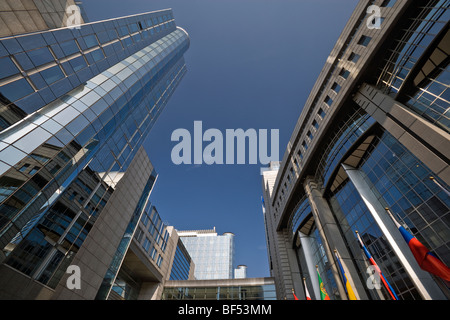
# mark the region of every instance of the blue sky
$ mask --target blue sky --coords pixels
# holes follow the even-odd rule
[[[194,121],[203,121],[203,132],[209,128],[217,128],[225,134],[225,129],[280,129],[280,159],[281,159],[303,106],[327,58],[355,7],[358,0],[135,0],[85,0],[84,5],[89,19],[93,21],[163,9],[172,7],[177,25],[185,29],[190,35],[191,43],[185,58],[188,71],[153,128],[144,146],[159,176],[150,199],[165,222],[180,230],[216,228],[218,233],[231,232],[235,234],[235,265],[244,264],[248,266],[247,277],[270,277],[269,271],[263,217],[261,209],[261,187],[260,165],[174,165],[171,160],[171,152],[176,143],[171,141],[171,134],[177,128],[186,128],[193,134]]]

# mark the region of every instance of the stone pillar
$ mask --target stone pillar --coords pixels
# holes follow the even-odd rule
[[[300,237],[301,249],[303,252],[305,257],[305,261],[307,266],[308,272],[310,276],[312,285],[313,287],[313,292],[310,294],[313,294],[317,301],[321,299],[320,294],[320,289],[319,287],[317,273],[315,267],[315,263],[312,258],[312,253],[310,241],[312,241],[309,239],[311,238],[299,231],[298,233],[299,239]]]
[[[332,212],[325,198],[323,198],[320,186],[312,177],[307,177],[304,183],[304,187],[309,199],[316,224],[324,244],[324,247],[327,257],[331,264],[331,269],[337,285],[340,294],[343,300],[348,299],[345,289],[334,254],[334,249],[338,250],[343,262],[347,267],[349,274],[347,277],[357,298],[364,300],[368,299],[364,286],[361,282],[353,262]]]

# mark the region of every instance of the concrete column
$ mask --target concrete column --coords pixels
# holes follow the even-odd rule
[[[324,199],[320,190],[320,185],[311,177],[306,177],[304,184],[305,192],[307,193],[312,208],[312,212],[319,232],[324,244],[324,247],[327,257],[331,264],[331,269],[337,285],[340,294],[343,300],[348,299],[335,258],[334,249],[337,249],[341,257],[349,272],[348,278],[357,298],[364,300],[368,299],[364,286],[359,277],[350,255],[332,212],[326,200]]]
[[[415,113],[406,106],[387,95],[371,85],[363,83],[353,99],[356,103],[370,115],[385,129],[422,162],[438,177],[448,184],[450,184],[450,167],[449,163],[450,155],[450,134],[441,129]]]
[[[310,276],[312,285],[313,287],[313,292],[310,294],[314,294],[316,300],[320,300],[321,298],[320,293],[320,289],[319,287],[317,273],[315,267],[315,263],[313,260],[312,251],[310,242],[312,238],[308,236],[299,231],[298,233],[299,239],[300,237],[301,248],[303,251],[305,257],[305,261],[307,266],[308,272]]]
[[[290,243],[286,230],[276,231],[276,250],[277,254],[276,258],[277,260],[275,268],[278,274],[276,280],[278,283],[280,292],[279,293],[278,299],[283,300],[285,299],[290,300],[294,299],[292,293],[292,289],[294,289],[296,294],[299,299],[305,299],[305,295],[302,283],[302,279],[296,257],[296,254]]]
[[[379,227],[385,236],[391,247],[411,279],[422,298],[427,300],[436,299],[447,299],[432,278],[430,274],[422,270],[415,260],[415,259],[395,224],[385,211],[384,206],[382,205],[365,180],[360,170],[342,163],[342,166],[364,202]]]

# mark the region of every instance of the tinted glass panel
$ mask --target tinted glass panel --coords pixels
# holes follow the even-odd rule
[[[94,35],[91,35],[84,37],[85,42],[88,48],[93,47],[98,45],[98,43]]]
[[[70,41],[60,43],[60,46],[63,51],[65,55],[69,55],[80,51],[77,45],[74,40],[72,40]]]
[[[87,65],[83,57],[82,56],[69,60],[70,64],[75,72],[78,71],[87,66]]]
[[[104,55],[102,51],[100,50],[102,49],[97,49],[99,50],[96,50],[92,52],[91,53],[94,60],[94,61],[98,61],[104,58]]]
[[[19,99],[33,92],[34,91],[30,85],[26,80],[27,79],[20,79],[18,80],[2,86],[1,88],[0,86],[0,93],[2,94],[11,101],[14,101]]]
[[[64,75],[61,70],[59,66],[54,66],[54,67],[41,71],[40,73],[48,85],[64,77]]]
[[[15,65],[8,56],[0,59],[0,78],[4,78],[10,76],[19,72],[19,71]]]
[[[34,64],[36,66],[38,66],[55,60],[47,47],[46,47],[38,49],[34,50],[28,52],[28,55],[31,60]]]

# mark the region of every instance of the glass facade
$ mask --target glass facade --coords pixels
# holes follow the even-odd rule
[[[372,190],[384,207],[388,207],[405,227],[447,265],[450,263],[449,254],[450,224],[449,216],[450,198],[446,192],[429,178],[434,174],[387,132],[383,132],[376,136],[361,163],[360,168]],[[420,299],[418,293],[388,242],[364,203],[355,186],[347,179],[330,197],[330,203],[347,242],[358,263],[361,274],[365,274],[366,264],[356,239],[355,230],[360,233],[364,242],[392,286],[401,299]],[[448,186],[442,181],[438,179],[440,185],[448,190]],[[373,299],[376,291],[370,291]]]
[[[448,29],[446,25],[450,17],[450,1],[446,0],[426,1],[416,6],[418,11],[414,18],[409,19],[408,28],[403,28],[403,32],[398,35],[385,58],[386,62],[382,69],[378,79],[378,87],[392,96],[397,96],[412,110],[432,123],[449,132],[450,128],[450,92],[449,85],[450,81],[449,58],[449,53],[445,48],[444,42],[448,42]]]
[[[0,39],[0,53],[1,61],[7,66],[0,79],[0,95],[3,107],[0,112],[0,117],[10,125],[21,119],[13,114],[21,111],[30,114],[90,79],[103,71],[176,30],[172,12],[167,10],[157,12],[99,22],[89,23],[81,25],[80,29],[62,28]]]
[[[210,286],[200,287],[181,287],[177,288],[169,287],[165,287],[162,296],[162,300],[276,300],[275,284],[265,284],[263,285],[218,286],[214,287]]]
[[[136,241],[145,253],[145,255],[159,267],[161,267],[162,257],[166,251],[167,243],[170,235],[166,224],[162,222],[160,215],[154,206],[149,203],[143,213],[138,226],[134,235],[134,241]]]
[[[106,299],[111,288],[116,282],[116,277],[124,257],[129,246],[138,223],[144,213],[144,211],[149,202],[150,193],[156,180],[156,173],[154,169],[146,184],[131,218],[119,244],[115,254],[97,293],[96,298],[102,300]]]
[[[375,1],[361,2],[353,14],[327,61],[302,111],[286,152],[287,158],[282,164],[273,186],[263,176],[263,188],[270,213],[264,216],[271,228],[266,233],[271,243],[282,231],[288,234],[287,244],[269,248],[269,261],[288,261],[281,267],[279,263],[270,264],[277,286],[279,297],[288,297],[293,286],[291,279],[298,267],[312,296],[320,299],[315,269],[316,265],[331,300],[345,299],[346,292],[333,250],[342,250],[348,273],[362,299],[392,299],[384,287],[374,290],[367,285],[369,262],[361,248],[355,230],[361,237],[363,242],[400,299],[444,299],[450,297],[449,285],[438,276],[421,268],[384,208],[389,208],[394,218],[446,265],[450,265],[449,237],[450,239],[448,164],[445,142],[449,131],[449,37],[448,24],[450,0],[431,0],[417,3],[413,1]],[[365,10],[373,4],[381,7],[381,28],[365,28],[369,13]],[[442,145],[427,142],[427,127],[418,118],[425,118]],[[297,262],[285,258],[285,252],[293,249],[297,256]],[[297,175],[290,175],[294,167]]]
[[[344,156],[349,150],[358,138],[362,136],[375,122],[375,120],[363,111],[359,109],[351,111],[351,116],[342,121],[337,127],[338,129],[329,136],[331,137],[327,143],[327,146],[317,167],[316,175],[316,179],[324,185],[328,183],[331,175]]]
[[[213,279],[233,279],[234,251],[234,235],[230,233],[226,233],[222,235],[215,234],[192,236],[183,236],[183,234],[179,232],[180,237],[195,265],[195,278],[200,280]]]
[[[6,67],[1,73],[0,86],[0,227],[1,262],[54,289],[77,252],[161,112],[186,71],[183,55],[189,46],[189,38],[185,31],[175,26],[171,10],[161,11],[82,25],[80,29],[58,29],[0,39],[0,56]],[[140,215],[140,211],[133,217],[118,253],[118,260],[123,255]],[[116,268],[111,268],[113,275],[117,272]],[[161,235],[163,241],[168,239]]]
[[[188,280],[190,271],[191,263],[191,258],[189,254],[184,246],[182,241],[179,239],[175,253],[174,260],[171,271],[169,280]]]
[[[365,144],[370,140],[370,145],[361,149],[356,142],[351,148],[364,151],[358,166],[371,190],[383,207],[388,207],[400,223],[447,265],[450,264],[449,252],[450,226],[449,219],[450,205],[449,186],[439,178],[430,179],[434,174],[408,150],[387,132],[380,128],[372,131],[365,131],[363,121],[361,133],[371,139],[363,139],[358,143]],[[421,299],[416,287],[397,256],[394,252],[391,245],[367,207],[356,187],[347,177],[340,176],[330,183],[335,188],[329,188],[325,194],[337,224],[359,273],[356,278],[367,279],[367,269],[370,264],[366,258],[358,242],[355,231],[358,231],[367,248],[400,299],[406,300]],[[311,211],[308,198],[303,197],[299,202],[291,224],[292,232],[300,231],[304,233],[311,249],[305,252],[302,245],[297,246],[297,253],[302,276],[306,278],[310,287],[313,280],[309,274],[306,260],[311,259],[312,263],[318,266],[325,287],[331,299],[341,299],[331,268],[332,263],[326,253],[323,242],[325,240],[319,232],[315,223],[311,223]],[[390,299],[388,291],[383,287],[378,290],[371,290],[366,287],[366,292],[370,299]],[[326,150],[342,149],[348,140],[341,138],[351,132],[344,127],[340,132],[340,136],[333,140],[341,141]],[[340,158],[335,167],[353,156],[351,152]],[[443,281],[436,278],[438,282]]]

